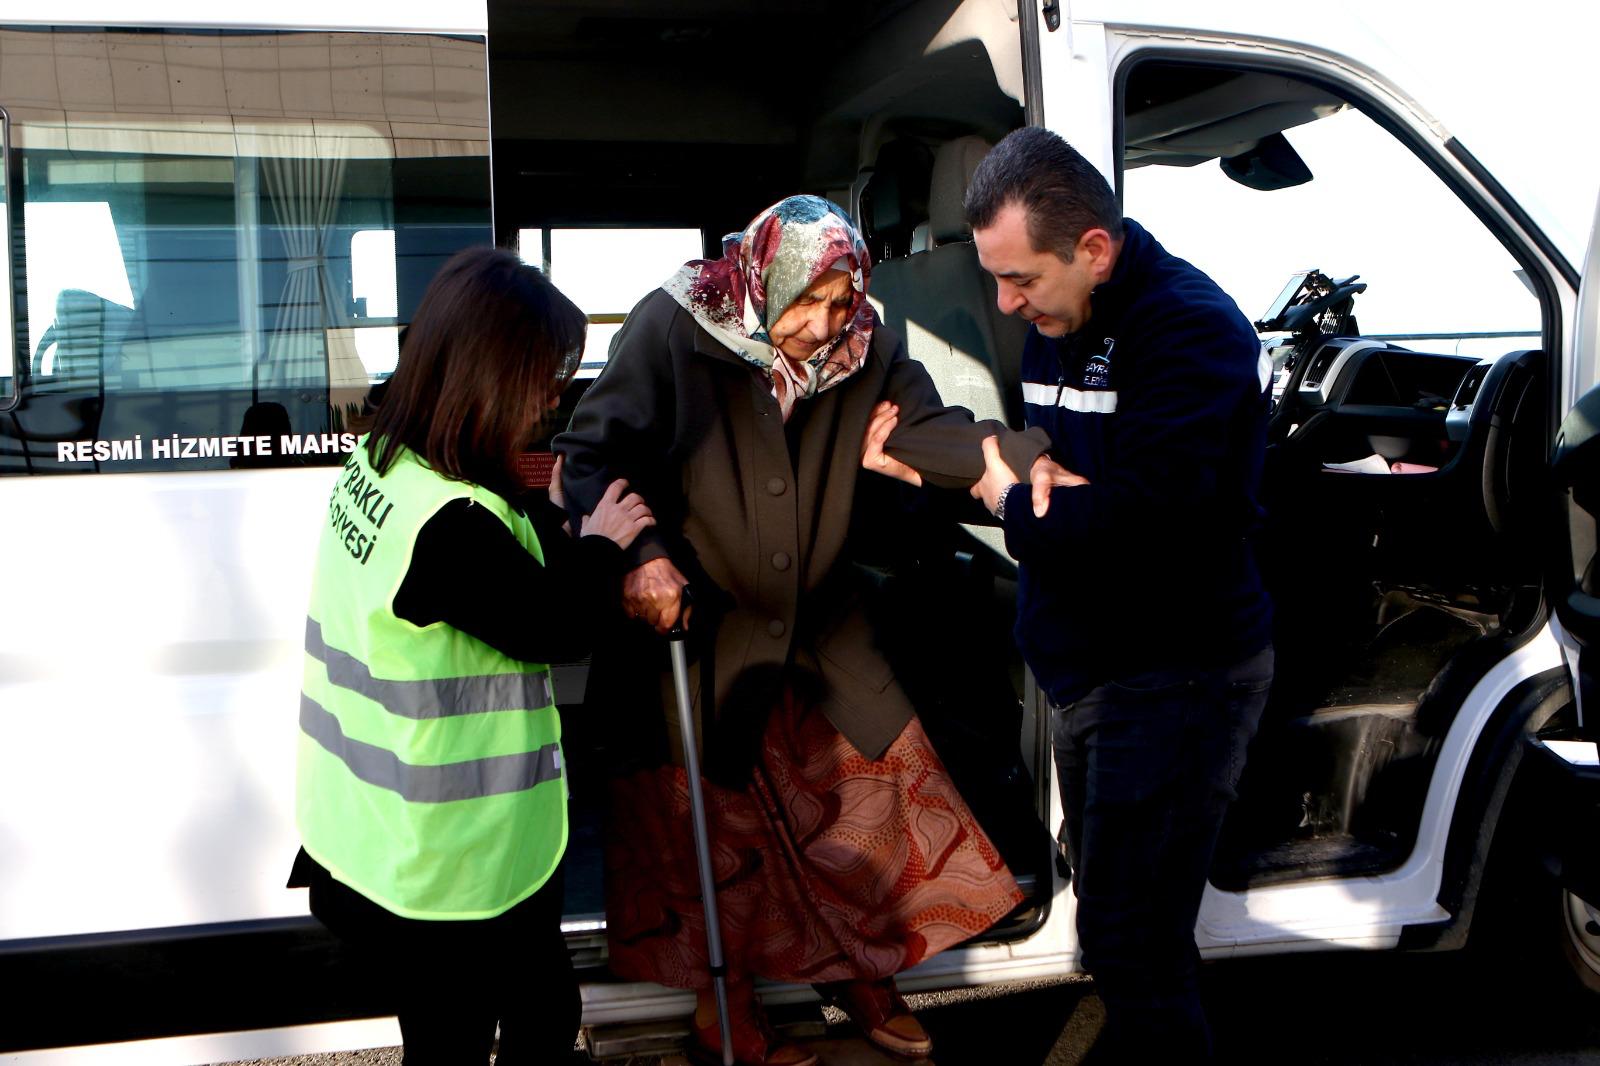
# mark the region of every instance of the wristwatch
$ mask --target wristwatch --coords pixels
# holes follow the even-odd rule
[[[1012,490],[1022,483],[1015,482],[1010,485],[1001,493],[993,510],[993,514],[995,518],[1003,523],[1005,518],[1006,501]]]

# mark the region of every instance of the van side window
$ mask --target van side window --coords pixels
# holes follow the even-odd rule
[[[108,472],[337,464],[371,420],[373,387],[394,372],[401,330],[437,267],[459,248],[490,242],[485,54],[482,40],[405,34],[0,30],[0,102],[11,115],[11,148],[23,177],[21,275],[18,291],[16,401],[0,428],[0,473]]]

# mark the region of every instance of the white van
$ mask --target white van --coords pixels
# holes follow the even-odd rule
[[[1026,122],[1055,128],[1098,164],[1155,237],[1213,274],[1265,327],[1278,369],[1263,550],[1279,615],[1279,680],[1222,843],[1197,933],[1208,958],[1324,948],[1453,949],[1500,916],[1577,986],[1600,994],[1600,781],[1596,755],[1600,580],[1595,571],[1600,293],[1470,153],[1397,81],[1378,42],[1325,7],[1096,0],[917,0],[387,3],[7,2],[0,17],[0,187],[11,241],[0,310],[15,342],[0,350],[0,556],[7,560],[0,697],[0,1057],[210,1061],[395,1043],[397,1030],[284,882],[297,844],[291,814],[296,696],[311,557],[325,493],[398,355],[398,336],[436,267],[458,248],[491,242],[520,247],[589,313],[591,377],[622,314],[663,277],[783,194],[815,190],[850,206],[873,244],[873,297],[954,403],[1020,422],[1020,325],[999,315],[960,218],[963,183],[986,146]],[[863,536],[861,559],[907,647],[889,650],[954,775],[1030,896],[998,929],[905,975],[908,991],[1051,976],[1078,968],[1072,896],[1054,861],[1055,793],[1041,701],[1008,638],[1016,572],[991,529],[900,519],[892,545]],[[598,839],[607,735],[578,663],[559,673],[574,797],[566,918],[596,1053],[628,1050],[615,1026],[681,1019],[687,995],[607,977]],[[929,632],[927,602],[963,623]],[[809,989],[773,987],[769,1001],[803,1001]],[[1185,611],[1182,588],[1150,611]]]

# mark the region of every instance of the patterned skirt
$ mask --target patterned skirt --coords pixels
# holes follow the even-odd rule
[[[1013,877],[958,793],[916,718],[877,760],[864,758],[819,712],[786,695],[782,706],[770,715],[750,786],[737,791],[706,783],[706,801],[724,949],[732,981],[761,977],[796,984],[878,979],[897,973],[990,927],[1023,899]],[[679,766],[636,773],[614,782],[606,848],[607,908],[611,969],[619,976],[683,989],[710,985],[686,776]]]

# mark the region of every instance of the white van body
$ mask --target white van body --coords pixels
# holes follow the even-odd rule
[[[0,976],[9,956],[104,939],[187,937],[197,931],[307,921],[304,895],[282,887],[298,843],[292,816],[296,706],[304,613],[318,522],[334,472],[328,467],[186,470],[179,466],[134,472],[0,477],[0,555],[11,562],[3,603],[14,622],[0,651]],[[1072,0],[1053,29],[1039,3],[1025,2],[1021,42],[1037,41],[1036,114],[1111,176],[1119,175],[1119,72],[1142,58],[1271,67],[1339,90],[1374,110],[1517,251],[1548,303],[1542,328],[1560,381],[1552,391],[1554,420],[1596,384],[1594,293],[1581,294],[1573,269],[1485,177],[1450,149],[1451,131],[1407,91],[1414,83],[1398,56],[1363,25],[1325,7],[1277,4],[1199,5],[1171,0]],[[1497,709],[1531,682],[1576,663],[1578,642],[1559,622],[1546,623],[1478,677],[1439,741],[1405,860],[1379,873],[1280,880],[1233,891],[1208,887],[1196,935],[1206,958],[1337,948],[1393,949],[1413,930],[1449,926],[1457,915],[1440,900],[1464,780]],[[217,31],[327,31],[359,41],[379,33],[441,38],[494,52],[494,23],[484,3],[430,3],[221,5],[155,0],[136,5],[60,0],[47,7],[7,4],[0,26]],[[217,1061],[398,1042],[392,1020],[376,1019],[109,1043],[66,1049],[0,1047],[1,1061]],[[1050,977],[1078,969],[1073,893],[1058,872],[1040,920],[1025,937],[946,951],[903,976],[907,991]],[[689,1010],[687,993],[600,980],[584,987],[586,1025],[669,1018]],[[1022,744],[1051,827],[1060,820],[1047,745],[1039,745],[1039,697],[1029,686]],[[114,94],[138,93],[138,57],[110,58]],[[408,137],[434,137],[393,121],[358,120],[390,148]],[[598,951],[596,915],[576,915],[568,927],[581,951]],[[993,18],[1001,0],[969,0],[957,14]],[[770,1001],[807,999],[809,988],[770,988]],[[11,107],[4,54],[0,52],[0,107]],[[406,96],[408,83],[378,81],[371,90]],[[63,97],[64,123],[92,127]],[[1583,762],[1583,739],[1567,753]]]

